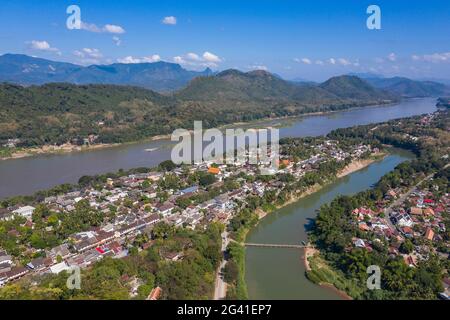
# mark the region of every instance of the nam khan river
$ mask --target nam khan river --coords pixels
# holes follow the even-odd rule
[[[26,195],[64,183],[76,183],[82,175],[92,175],[139,167],[154,167],[162,161],[170,158],[171,147],[173,143],[168,140],[158,140],[121,145],[114,147],[91,151],[48,155],[41,155],[25,158],[0,161],[0,199],[17,195]],[[292,137],[324,135],[335,129],[370,123],[381,122],[392,119],[433,112],[436,110],[436,99],[429,98],[409,99],[393,105],[368,107],[319,115],[308,115],[287,120],[275,120],[260,122],[257,126],[283,126],[280,130],[280,137]],[[252,126],[248,124],[244,127]]]
[[[363,169],[341,178],[317,192],[270,214],[261,220],[257,226],[248,233],[246,242],[253,243],[286,244],[299,244],[303,241],[307,241],[307,231],[316,215],[318,210],[323,204],[331,202],[334,198],[340,195],[351,195],[369,188],[379,180],[383,175],[392,170],[400,163],[413,158],[413,154],[402,150],[392,149],[390,154],[382,160],[374,163]],[[321,287],[309,281],[306,277],[302,249],[257,247],[246,247],[246,280],[248,292],[250,299],[342,299],[336,292],[326,287]]]

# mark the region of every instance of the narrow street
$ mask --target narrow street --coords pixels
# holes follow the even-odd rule
[[[228,236],[228,232],[226,230],[221,234],[222,240],[222,247],[221,249],[223,258],[216,272],[215,288],[214,295],[214,300],[218,300],[225,299],[226,295],[227,285],[223,278],[221,270],[223,269],[226,264],[225,256],[225,252],[229,242]]]

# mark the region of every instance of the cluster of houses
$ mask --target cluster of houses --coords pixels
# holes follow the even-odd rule
[[[68,241],[45,252],[45,257],[41,257],[33,259],[25,266],[17,266],[13,261],[12,257],[7,255],[5,251],[0,251],[0,286],[8,282],[16,280],[30,273],[52,273],[56,274],[74,267],[85,268],[107,256],[115,258],[121,258],[128,255],[127,245],[127,241],[132,241],[139,233],[146,232],[150,233],[152,226],[161,220],[157,214],[148,214],[148,216],[138,219],[128,223],[120,223],[116,225],[108,224],[100,228],[94,228],[89,231],[77,233],[69,237]]]
[[[316,146],[315,149],[319,152],[315,157],[324,156],[330,157],[338,161],[343,161],[349,157],[353,159],[361,158],[364,154],[377,153],[379,152],[378,148],[374,148],[370,145],[360,144],[351,146],[349,150],[344,151],[339,145],[339,141],[335,140],[325,140],[323,143]]]
[[[433,178],[429,178],[426,183],[422,183],[411,190],[407,187],[392,189],[387,191],[383,200],[377,203],[375,209],[364,207],[357,208],[351,213],[359,230],[358,235],[352,239],[353,247],[363,248],[371,252],[375,245],[385,245],[392,257],[401,256],[406,264],[412,268],[417,267],[420,261],[428,260],[431,254],[436,255],[444,261],[449,260],[450,245],[446,239],[447,232],[446,227],[446,220],[450,211],[450,198],[445,189],[440,190],[439,185],[433,182]],[[401,134],[402,138],[414,142],[425,139],[429,144],[436,138],[422,133],[416,136],[420,131],[416,128],[408,133]],[[416,125],[418,127],[430,127],[438,113],[433,113],[421,117]],[[438,295],[443,299],[450,300],[450,279],[447,275],[443,280],[444,291]],[[441,159],[448,159],[448,154],[444,154]],[[402,120],[398,120],[398,126],[403,125]],[[408,246],[401,247],[408,241]]]
[[[392,257],[402,256],[406,264],[412,267],[416,267],[419,261],[428,259],[431,253],[436,254],[446,261],[449,257],[448,250],[449,244],[444,242],[444,236],[446,229],[444,222],[444,215],[450,213],[450,196],[446,193],[434,193],[429,190],[418,187],[408,194],[402,203],[390,210],[388,215],[385,215],[388,201],[398,198],[402,190],[389,190],[384,201],[380,202],[375,210],[364,207],[353,209],[352,216],[360,231],[360,237],[353,238],[353,246],[371,251],[375,242],[387,244],[389,253]],[[409,252],[402,252],[400,247],[408,238],[413,245]],[[442,245],[446,246],[447,250],[441,251]],[[448,284],[443,286],[448,288],[449,282],[447,278]],[[372,237],[368,234],[375,235],[375,239]]]
[[[71,235],[60,245],[44,252],[29,247],[35,253],[40,253],[40,257],[32,260],[24,266],[14,263],[13,259],[5,253],[0,258],[0,285],[20,278],[28,274],[58,273],[73,267],[86,268],[106,256],[121,258],[127,256],[130,244],[141,234],[147,235],[146,239],[151,239],[152,229],[155,224],[162,221],[174,226],[194,229],[204,227],[209,223],[216,221],[226,224],[245,202],[246,198],[252,195],[262,197],[268,191],[281,191],[287,183],[278,180],[276,174],[269,181],[247,180],[240,175],[255,176],[260,172],[258,166],[241,163],[233,165],[216,165],[210,160],[190,166],[177,168],[169,172],[149,172],[132,174],[116,178],[108,178],[101,188],[88,187],[56,196],[47,197],[42,201],[50,211],[69,215],[77,208],[77,204],[81,201],[101,212],[106,218],[101,226]],[[337,141],[328,140],[322,144],[315,146],[316,154],[307,159],[294,162],[286,156],[282,157],[278,173],[288,173],[299,179],[307,172],[316,169],[319,163],[333,159],[343,161],[350,157],[358,157],[371,150],[371,146],[361,145],[355,146],[352,150],[344,152],[339,147]],[[11,220],[17,215],[26,219],[26,224],[33,228],[32,218],[35,207],[27,205],[0,209],[0,220]],[[209,198],[202,202],[195,202],[185,206],[179,206],[180,200],[207,194],[213,188],[221,188],[227,178],[233,178],[239,187]],[[204,171],[215,176],[215,182],[205,187],[197,185],[189,185],[187,175]],[[169,174],[177,176],[186,187],[176,190],[160,187]],[[183,258],[181,253],[164,253],[164,258],[174,261]],[[141,246],[144,249],[151,245],[150,241]],[[46,230],[51,231],[53,226],[48,226]]]

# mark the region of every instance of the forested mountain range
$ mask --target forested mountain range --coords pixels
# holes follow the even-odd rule
[[[5,83],[0,85],[0,143],[12,139],[20,139],[20,144],[26,146],[52,144],[61,144],[76,139],[81,140],[91,134],[100,136],[97,141],[105,143],[132,141],[156,135],[170,133],[176,128],[191,128],[194,120],[203,120],[205,127],[214,127],[229,123],[274,117],[292,116],[312,112],[336,110],[359,106],[393,102],[397,100],[397,96],[376,88],[355,76],[341,76],[332,78],[320,85],[301,85],[281,79],[265,71],[254,71],[246,73],[235,70],[227,70],[215,75],[194,78],[185,88],[170,94],[162,94],[140,87],[92,84],[88,85],[78,85],[66,83],[55,83],[26,87]]]

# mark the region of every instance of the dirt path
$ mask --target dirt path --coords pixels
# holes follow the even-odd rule
[[[309,258],[313,256],[317,253],[319,253],[320,252],[316,249],[312,247],[306,247],[304,250],[304,263],[306,271],[311,271],[310,263],[309,262]]]

